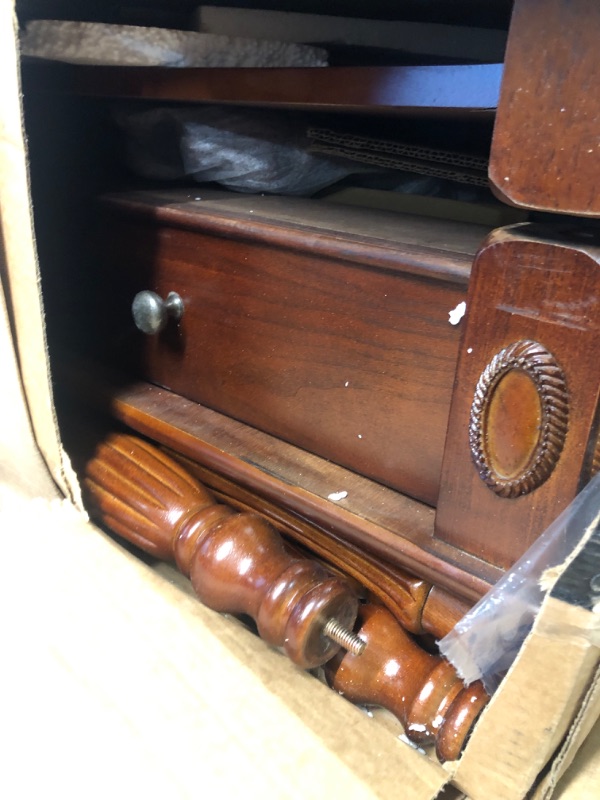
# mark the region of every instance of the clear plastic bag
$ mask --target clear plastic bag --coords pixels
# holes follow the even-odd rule
[[[303,131],[304,127],[294,115],[220,106],[204,106],[192,108],[163,107],[145,110],[116,111],[116,120],[126,133],[127,162],[132,170],[146,178],[171,180],[191,178],[199,182],[215,182],[227,188],[246,193],[273,193],[291,195],[310,195],[360,169],[308,151],[309,143]]]
[[[539,538],[527,552],[454,628],[439,644],[440,651],[455,667],[467,684],[481,678],[488,693],[493,693],[516,657],[520,648],[531,628],[543,601],[562,572],[556,568],[574,557],[578,549],[600,522],[600,475],[597,475]]]

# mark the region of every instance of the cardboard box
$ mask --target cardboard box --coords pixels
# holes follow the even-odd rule
[[[0,136],[0,195],[4,258],[0,304],[0,360],[3,377],[0,426],[0,528],[3,538],[2,607],[4,611],[2,674],[3,767],[0,771],[0,794],[13,798],[58,793],[64,798],[113,796],[304,798],[339,797],[420,800],[465,794],[474,800],[522,799],[536,782],[533,798],[596,798],[600,768],[600,683],[598,674],[599,616],[549,596],[514,666],[479,723],[460,762],[443,766],[397,739],[397,732],[376,722],[266,646],[235,621],[202,608],[181,583],[142,564],[89,523],[81,509],[77,484],[61,445],[54,416],[28,190],[25,145],[22,132],[12,2],[0,4],[0,54],[3,77]]]

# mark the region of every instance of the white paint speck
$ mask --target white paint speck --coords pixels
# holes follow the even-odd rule
[[[464,301],[459,303],[456,307],[449,312],[449,321],[451,325],[457,325],[461,320],[465,314],[466,310],[466,302]]]
[[[415,724],[409,724],[407,728],[409,731],[414,732],[424,732],[427,730],[426,726],[422,724],[418,724],[414,723]]]
[[[564,107],[563,107],[560,109],[561,113],[565,112],[566,108]]]
[[[362,439],[362,437],[363,439],[362,434],[358,434],[357,438]]]
[[[473,348],[471,347],[467,349],[467,353],[470,354],[473,352]]]
[[[330,493],[327,499],[333,502],[338,502],[344,499],[348,496],[348,492],[343,490],[342,491]]]
[[[506,176],[505,175],[504,180],[505,182],[509,182],[510,181],[510,177]]]
[[[349,385],[349,381],[346,381],[344,385],[347,388]]]

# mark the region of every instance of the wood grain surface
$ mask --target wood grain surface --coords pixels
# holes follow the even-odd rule
[[[477,258],[469,292],[468,307],[450,419],[436,523],[436,536],[504,568],[518,559],[574,497],[590,474],[600,383],[600,363],[597,357],[600,329],[599,237],[567,229],[561,239],[559,228],[523,225],[494,233]],[[561,370],[565,381],[568,421],[564,442],[552,439],[560,445],[556,461],[545,478],[530,485],[525,480],[522,491],[512,496],[500,496],[486,483],[470,452],[469,435],[478,381],[488,365],[502,349],[527,338],[541,344]],[[552,376],[546,390],[539,391],[554,408],[559,401],[560,380]],[[487,440],[487,447],[498,447],[502,432],[500,426]],[[519,426],[507,431],[510,447],[515,447],[514,434]],[[536,449],[525,471],[535,472]],[[537,435],[543,435],[547,421],[545,411]],[[507,415],[526,413],[518,404]],[[525,449],[530,447],[527,431]],[[516,443],[519,453],[524,443]]]
[[[442,455],[458,348],[459,330],[449,322],[449,312],[464,300],[472,253],[487,229],[375,214],[378,224],[369,229],[369,220],[356,209],[321,208],[309,203],[290,203],[281,198],[231,198],[226,195],[197,202],[187,200],[187,194],[113,199],[103,238],[108,241],[105,274],[114,287],[105,338],[113,344],[113,354],[138,375],[431,504],[436,504]],[[185,309],[182,320],[155,337],[139,334],[130,321],[129,304],[138,290],[149,289],[164,297],[173,290],[181,296]]]
[[[190,474],[198,477],[215,495],[219,500],[240,510],[258,512],[267,518],[288,540],[301,545],[302,550],[318,557],[325,563],[347,577],[351,577],[366,595],[387,607],[405,629],[415,634],[429,633],[440,639],[470,610],[471,604],[392,564],[387,563],[349,542],[342,542],[334,533],[325,531],[284,507],[272,502],[208,468],[167,449],[170,455],[185,466]]]
[[[78,415],[83,407],[100,409],[117,421],[165,446],[254,495],[296,517],[295,527],[302,527],[303,520],[328,535],[330,550],[344,550],[348,544],[376,557],[382,566],[398,567],[444,589],[469,604],[478,599],[502,576],[500,570],[434,537],[434,510],[393,490],[171,392],[144,382],[132,382],[130,378],[109,373],[100,367],[76,363],[61,371],[61,382],[77,399]],[[337,502],[331,500],[330,495],[342,489],[348,496]]]
[[[600,140],[598,134],[598,120],[600,116],[600,95],[597,90],[600,79],[600,4],[594,0],[516,0],[509,33],[504,74],[493,140],[489,174],[497,194],[509,203],[529,208],[592,217],[600,217],[600,198],[597,188],[600,177]]]

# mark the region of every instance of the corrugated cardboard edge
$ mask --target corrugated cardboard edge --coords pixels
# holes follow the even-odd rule
[[[593,641],[597,636],[600,619],[598,615],[548,596],[542,607],[533,628],[513,666],[475,729],[463,756],[453,772],[453,782],[473,800],[522,800],[533,785],[538,775],[572,727],[575,715],[593,680],[598,665],[599,651]],[[577,724],[583,725],[587,714],[593,715],[595,709],[591,705]]]
[[[1,0],[0,5],[0,73],[2,77],[2,96],[0,104],[0,191],[1,227],[5,258],[8,266],[5,290],[16,336],[17,355],[31,423],[37,444],[54,480],[66,496],[81,505],[78,483],[72,472],[69,460],[61,445],[53,405],[49,365],[46,347],[43,310],[29,190],[26,151],[23,130],[16,32],[17,26],[14,10],[14,0]]]
[[[590,734],[594,726],[598,727],[598,721],[600,717],[600,666],[592,681],[591,687],[583,701],[580,709],[570,731],[547,773],[538,785],[535,792],[530,800],[548,800],[556,795],[554,793],[561,778],[567,771],[573,762],[579,749]],[[600,781],[596,787],[596,797],[600,792]]]
[[[577,752],[571,764],[557,785],[555,792],[552,796],[553,800],[597,800],[599,794],[600,780],[600,721],[597,721],[590,733]]]
[[[0,283],[0,363],[2,370],[2,388],[0,392],[0,487],[5,483],[17,484],[22,491],[32,496],[51,496],[56,490],[43,460],[36,446],[27,411],[11,337],[11,332],[1,281]]]

